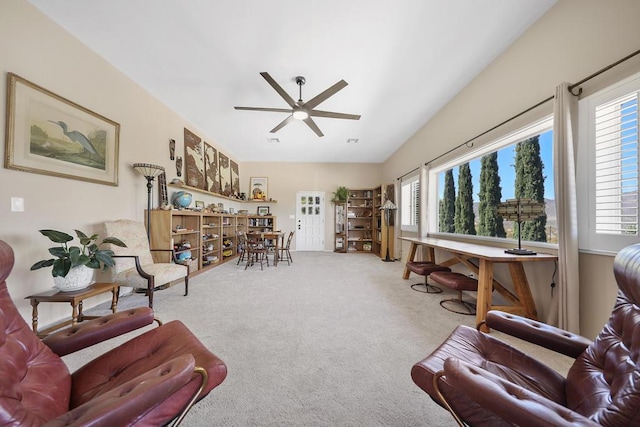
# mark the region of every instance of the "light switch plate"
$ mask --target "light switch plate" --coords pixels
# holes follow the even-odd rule
[[[24,199],[20,197],[11,197],[11,211],[14,212],[24,212]]]

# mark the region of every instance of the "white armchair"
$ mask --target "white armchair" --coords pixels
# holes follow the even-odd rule
[[[165,249],[151,250],[147,238],[146,230],[143,223],[127,220],[118,220],[110,222],[105,222],[106,235],[115,236],[126,243],[127,247],[118,247],[112,244],[110,249],[114,252],[115,265],[113,269],[113,280],[122,286],[126,286],[145,289],[149,299],[149,307],[153,309],[153,297],[155,289],[176,280],[185,279],[185,296],[188,296],[188,280],[189,270],[188,266],[175,263],[176,259],[172,249]],[[163,251],[170,252],[174,263],[154,263],[151,251]]]

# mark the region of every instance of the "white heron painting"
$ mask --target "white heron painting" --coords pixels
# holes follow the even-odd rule
[[[119,124],[20,77],[9,72],[8,77],[8,110],[9,126],[7,130],[8,153],[6,166],[11,169],[75,179],[117,186],[118,178],[118,165]]]

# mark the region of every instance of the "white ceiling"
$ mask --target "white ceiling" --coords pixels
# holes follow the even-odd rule
[[[35,6],[159,99],[184,117],[215,144],[240,161],[342,162],[383,162],[468,83],[558,0],[551,0],[188,0],[28,0]],[[302,91],[303,99],[308,100],[340,80],[345,79],[349,85],[316,108],[323,110],[362,115],[359,121],[322,118],[313,119],[326,136],[319,138],[302,122],[293,122],[273,135],[268,132],[287,117],[286,113],[235,111],[234,106],[287,108],[287,104],[258,73],[267,71],[294,99],[298,99],[297,74],[306,77],[307,82]],[[268,143],[267,138],[279,138],[279,143]],[[349,138],[358,138],[358,143],[346,143]],[[166,135],[170,138],[181,139],[181,135]]]

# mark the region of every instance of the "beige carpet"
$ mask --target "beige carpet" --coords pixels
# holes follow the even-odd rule
[[[373,255],[296,252],[291,267],[285,264],[260,270],[258,265],[248,268],[229,263],[192,278],[189,296],[183,297],[184,286],[180,284],[155,294],[155,314],[164,321],[180,319],[215,353],[227,363],[229,373],[226,381],[195,406],[182,425],[193,426],[430,426],[454,425],[448,413],[437,405],[413,383],[410,377],[411,366],[430,352],[459,324],[473,325],[475,317],[453,314],[441,308],[437,302],[453,293],[427,294],[410,290],[410,284],[421,281],[421,276],[402,281],[403,263],[385,263]],[[109,343],[82,351],[65,359],[72,370],[114,343]],[[119,309],[146,304],[146,300],[141,294],[121,298]],[[551,357],[543,353],[550,365],[564,373],[569,360],[563,357]],[[106,304],[90,311],[106,311]],[[529,345],[525,350],[539,353],[535,347]]]

